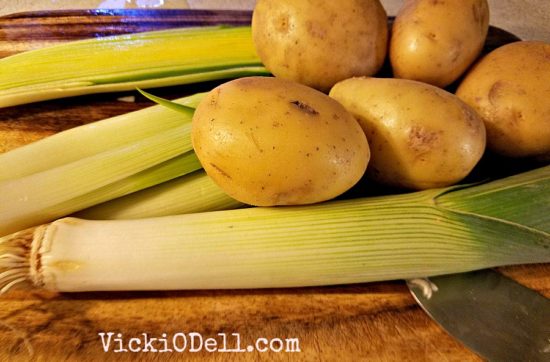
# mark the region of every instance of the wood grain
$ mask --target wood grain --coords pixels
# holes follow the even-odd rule
[[[480,359],[447,334],[419,309],[402,281],[316,288],[234,291],[206,291],[60,294],[27,288],[13,291],[0,297],[0,361],[42,361],[65,360],[91,361],[162,360],[213,360],[284,361],[289,360],[322,361],[347,360],[404,361],[476,361]],[[173,27],[230,22],[249,23],[250,12],[228,12],[153,11],[133,10],[129,11],[82,11],[26,13],[0,18],[0,57],[56,43],[83,38]],[[72,127],[141,108],[152,104],[134,92],[86,96],[0,109],[0,153]],[[190,353],[142,354],[103,352],[98,332],[122,333],[129,338],[145,333],[155,337],[180,332],[199,332],[205,337],[216,337],[218,333],[240,333],[243,347],[260,337],[299,338],[301,353]],[[550,264],[502,268],[498,270],[550,298]],[[154,93],[170,98],[211,88],[215,83],[158,89]],[[488,47],[494,47],[512,39],[508,33],[492,28]],[[134,94],[136,102],[122,102],[119,97]]]
[[[402,281],[317,288],[239,291],[193,291],[171,292],[57,294],[43,291],[14,291],[0,298],[0,360],[26,360],[31,354],[34,358],[44,360],[135,360],[135,354],[104,353],[97,333],[111,331],[133,338],[145,333],[160,337],[162,333],[199,332],[205,337],[216,337],[218,333],[240,333],[243,347],[259,338],[299,338],[301,352],[291,355],[283,353],[211,354],[204,353],[165,354],[162,359],[215,360],[246,360],[279,361],[292,359],[311,361],[358,360],[393,361],[479,361],[480,359],[451,338],[417,307]],[[500,269],[550,298],[550,265],[535,265]],[[153,360],[159,357],[145,353],[143,358]]]
[[[178,27],[204,26],[221,24],[244,25],[250,24],[251,15],[250,11],[184,10],[102,10],[97,9],[93,10],[74,10],[35,12],[29,12],[0,17],[0,57],[4,57],[15,53],[73,40],[148,31],[168,29]]]

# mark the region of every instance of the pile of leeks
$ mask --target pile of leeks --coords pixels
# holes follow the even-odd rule
[[[72,129],[0,155],[0,292],[28,280],[37,286],[61,291],[292,287],[420,277],[505,265],[550,262],[550,166],[482,184],[395,195],[334,201],[311,206],[236,209],[243,205],[226,195],[206,176],[193,152],[190,137],[190,124],[193,108],[201,98],[199,94],[175,101],[183,106],[176,111],[160,105]],[[214,43],[243,31],[242,42],[250,45],[250,30],[210,29],[188,31],[184,38],[194,45],[192,57],[198,61],[186,67],[162,62],[153,70],[138,64],[133,69],[120,62],[121,73],[98,74],[82,65],[58,73],[49,68],[46,59],[60,49],[46,49],[10,61],[28,62],[40,74],[52,74],[32,80],[1,75],[0,103],[6,105],[99,91],[111,91],[149,85],[166,85],[192,74],[190,81],[214,79],[220,74],[236,76],[251,72],[264,72],[254,56],[235,46],[233,57],[224,54],[209,63],[212,55],[202,47],[209,35]],[[127,37],[139,52],[152,53],[151,47],[166,47],[176,30]],[[125,44],[122,37],[104,39],[104,46]],[[92,40],[77,43],[83,52],[94,45]],[[77,217],[61,218],[76,213]]]

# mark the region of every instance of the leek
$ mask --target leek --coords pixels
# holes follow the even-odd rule
[[[550,262],[550,165],[535,170],[483,185],[429,190],[406,194],[328,202],[316,205],[272,208],[249,208],[135,220],[97,221],[68,218],[0,238],[0,260],[5,269],[0,276],[3,291],[24,281],[31,281],[35,286],[61,291],[206,289],[291,287],[353,283],[432,276],[505,265]],[[507,208],[502,212],[499,200],[522,195],[517,212]]]
[[[178,108],[178,113],[163,106],[157,106],[75,128],[18,149],[0,155],[0,178],[0,236],[59,218],[100,203],[132,193],[198,170],[201,166],[193,151],[190,137],[193,109],[185,104],[195,106],[203,95],[200,94],[169,103]]]
[[[191,122],[192,114],[188,112],[176,112],[159,105],[155,105],[147,108],[73,128],[53,135],[27,145],[15,149],[0,155],[0,182],[12,179],[16,179],[82,159],[114,148],[133,143],[155,134],[183,124]],[[175,100],[173,102],[192,108],[196,107],[205,93],[198,93],[193,95]]]
[[[140,141],[111,150],[51,169],[17,179],[5,181],[0,184],[0,235],[2,235],[60,217],[62,211],[58,209],[58,204],[69,203],[73,205],[73,211],[77,211],[83,206],[73,201],[81,196],[108,185],[122,180],[192,150],[190,135],[190,123],[163,132]],[[181,171],[176,169],[179,177],[184,171],[191,172],[200,168],[200,164],[195,162],[196,167]],[[135,186],[137,191],[151,184],[141,185],[138,181]],[[93,206],[87,203],[84,207]]]
[[[45,100],[87,94],[132,90],[137,87],[145,88],[167,86],[254,75],[268,74],[256,54],[252,40],[250,27],[218,27],[184,28],[96,38],[62,44],[26,52],[0,59],[0,107],[4,107]]]
[[[136,197],[132,198],[134,204],[132,208],[137,208],[147,203],[149,193],[141,194],[138,190],[150,189],[155,190],[154,186],[159,184],[163,185],[170,180],[200,169],[201,165],[194,152],[187,152],[179,156],[118,181],[113,182],[105,186],[96,188],[92,191],[63,201],[48,208],[42,209],[39,215],[34,215],[32,220],[35,225],[40,218],[48,221],[71,214],[77,211],[99,205],[107,205],[109,200],[118,200],[127,196],[137,193]],[[165,208],[180,209],[192,208],[194,205],[185,205],[186,201],[178,200],[177,195],[179,189],[165,194],[161,201],[166,202]],[[144,217],[152,217],[157,215],[154,208],[143,210]],[[185,188],[189,192],[197,192],[201,186],[197,185]],[[101,217],[97,217],[110,219],[107,212]],[[218,195],[218,197],[224,198],[226,197]],[[202,207],[208,207],[208,203]],[[169,200],[169,196],[174,197]],[[29,214],[25,214],[26,219]],[[177,202],[182,204],[175,204]]]
[[[81,211],[72,216],[80,218],[100,220],[133,219],[146,218],[182,214],[231,209],[236,209],[244,205],[227,195],[204,171],[200,170],[188,175],[182,176],[146,189],[103,203]]]

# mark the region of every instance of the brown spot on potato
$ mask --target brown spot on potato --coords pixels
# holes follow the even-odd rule
[[[306,180],[304,180],[302,185],[280,192],[272,194],[273,200],[273,204],[278,205],[289,205],[296,204],[301,198],[302,200],[304,196],[309,195],[314,191],[314,187],[311,183]]]
[[[317,111],[312,107],[305,103],[298,100],[297,100],[289,102],[291,103],[291,104],[307,114],[312,115],[317,115],[320,113]]]
[[[439,139],[439,135],[441,131],[437,132],[425,129],[424,127],[418,126],[413,126],[409,131],[407,143],[409,148],[420,155],[424,154],[432,149]]]
[[[289,19],[289,15],[285,13],[284,13],[280,15],[275,19],[275,29],[279,32],[283,34],[287,34],[288,33],[290,28]]]
[[[324,39],[326,38],[327,32],[324,26],[315,22],[309,21],[306,22],[306,27],[307,31],[313,38]]]
[[[435,42],[436,40],[437,35],[435,33],[431,32],[424,34],[426,38],[427,38],[431,41]]]
[[[257,150],[261,153],[263,153],[263,149],[262,149],[258,140],[253,130],[251,128],[251,131],[247,133],[247,135],[253,143]]]
[[[510,112],[510,116],[508,120],[509,120],[510,129],[515,128],[520,128],[519,124],[525,121],[523,114],[521,110],[513,109]]]
[[[501,93],[504,86],[504,81],[500,80],[494,83],[491,87],[488,93],[488,99],[491,104],[494,105],[497,103]]]
[[[222,169],[213,163],[210,163],[210,166],[215,169],[218,173],[225,177],[229,179],[232,179],[232,177]]]
[[[212,107],[216,107],[218,104],[219,97],[221,92],[221,90],[220,88],[216,88],[215,92],[212,95],[209,102]]]
[[[462,107],[462,112],[464,116],[464,118],[468,124],[468,128],[475,131],[476,133],[480,131],[481,126],[481,122],[479,120],[475,111],[468,107]]]
[[[449,51],[451,63],[455,63],[460,57],[463,53],[464,53],[462,49],[463,47],[463,43],[461,40],[457,39],[453,39]]]

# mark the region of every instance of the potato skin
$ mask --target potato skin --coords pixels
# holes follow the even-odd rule
[[[486,0],[407,0],[396,17],[392,30],[392,35],[390,43],[390,59],[395,77],[420,81],[444,88],[459,78],[476,59],[483,47],[487,35],[489,23],[489,7]]]
[[[336,1],[314,0],[258,0],[254,9],[252,23],[253,38],[257,52],[263,63],[275,76],[295,81],[326,92],[338,81],[354,76],[375,74],[383,64],[387,50],[388,33],[386,12],[378,0],[342,0]]]
[[[456,92],[457,96],[476,110],[484,120],[487,131],[488,148],[496,153],[510,157],[550,157],[550,44],[536,41],[524,41],[509,44],[496,49],[478,62],[466,76]]]
[[[480,159],[485,149],[485,129],[482,121],[474,111],[452,94],[434,86],[412,80],[371,78],[353,78],[337,83],[332,89],[329,95],[337,100],[357,118],[368,138],[371,151],[371,158],[366,175],[377,182],[395,187],[413,189],[424,189],[447,186],[458,182],[468,174]]]
[[[331,199],[344,192],[355,184],[363,175],[368,163],[370,154],[367,140],[358,122],[340,104],[321,92],[294,82],[268,77],[247,77],[225,83],[211,91],[199,104],[192,121],[192,140],[195,151],[206,172],[229,195],[244,203],[261,206],[307,204]]]

